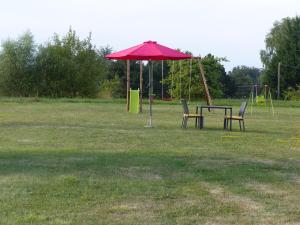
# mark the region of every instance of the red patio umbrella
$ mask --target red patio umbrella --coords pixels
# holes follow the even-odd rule
[[[187,59],[191,58],[191,55],[185,54],[179,51],[169,48],[165,46],[161,45],[154,41],[147,41],[141,44],[121,51],[104,56],[108,59],[125,60],[148,60],[150,62],[154,60],[178,60]],[[152,128],[152,103],[151,98],[153,90],[153,76],[150,64],[149,63],[149,122],[148,126]]]

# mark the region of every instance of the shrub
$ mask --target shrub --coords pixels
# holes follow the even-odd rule
[[[6,95],[15,96],[29,96],[34,95],[36,91],[35,84],[35,64],[36,46],[34,43],[33,37],[30,32],[26,32],[26,33],[16,40],[7,40],[2,43],[2,50],[0,54],[0,85],[2,94]]]
[[[121,95],[120,91],[121,87],[121,83],[119,77],[117,76],[116,75],[113,79],[109,80],[104,80],[101,84],[100,93],[99,91],[98,97],[105,98],[113,98],[120,97]]]
[[[60,97],[95,97],[99,91],[101,78],[105,77],[104,60],[98,53],[95,48],[91,43],[91,35],[87,38],[81,41],[74,31],[70,29],[66,36],[61,39],[58,35],[55,35],[52,41],[45,46],[40,46],[37,58],[37,71],[40,76],[39,89],[41,94],[45,96]]]
[[[288,90],[283,92],[284,98],[286,100],[300,100],[300,85],[297,85],[296,88],[289,87]]]
[[[100,89],[100,82],[105,79],[107,73],[106,62],[97,49],[91,44],[91,35],[82,41],[71,28],[65,36],[61,38],[57,35],[54,35],[53,39],[44,45],[36,46],[33,40],[33,37],[30,32],[27,32],[17,40],[8,40],[3,42],[0,54],[0,93],[4,95],[17,96],[39,96],[62,97],[96,97]]]

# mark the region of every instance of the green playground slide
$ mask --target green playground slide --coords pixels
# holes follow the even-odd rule
[[[130,103],[129,112],[134,113],[139,113],[139,90],[130,90]]]

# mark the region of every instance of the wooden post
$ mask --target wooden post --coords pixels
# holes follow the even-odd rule
[[[255,88],[256,92],[255,90],[256,96],[255,94],[257,100],[258,92],[258,87],[259,86],[255,85]]]
[[[201,74],[201,80],[204,87],[206,100],[207,101],[207,105],[210,106],[212,105],[212,101],[209,91],[208,86],[206,80],[204,69],[202,64],[200,60],[201,60],[199,57],[198,61]]]
[[[181,61],[179,61],[179,79],[180,85],[179,83],[180,87],[180,101],[182,98],[182,77],[181,79],[182,73],[181,75],[182,71],[182,68]]]
[[[148,62],[149,72],[149,95],[148,93],[149,97],[149,122],[147,126],[148,127],[152,127],[152,109],[153,93],[153,73],[152,75],[153,71],[153,63],[150,59]]]
[[[139,110],[140,114],[142,112],[142,108],[143,92],[143,64],[141,60],[140,63],[140,91],[139,106],[140,104],[139,108],[140,106]]]
[[[281,62],[279,62],[278,65],[278,79],[277,94],[277,98],[279,101],[280,97],[280,76]]]
[[[129,94],[130,88],[130,60],[127,60],[127,90],[126,101],[127,99],[126,106],[127,113],[129,110],[129,103],[130,99],[129,99],[130,97],[129,96],[130,92]]]
[[[171,73],[172,78],[171,83],[171,100],[173,100],[173,88],[174,80],[173,82],[174,76],[175,62],[173,59],[172,71],[172,75]]]
[[[190,72],[189,70],[190,74],[188,75],[190,75],[189,80],[189,103],[191,100],[191,86],[192,72],[192,57],[190,60]]]

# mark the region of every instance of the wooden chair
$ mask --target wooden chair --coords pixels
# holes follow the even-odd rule
[[[243,102],[241,105],[238,116],[231,116],[229,115],[225,116],[224,121],[224,126],[226,123],[226,128],[228,128],[228,123],[230,120],[234,120],[239,121],[239,126],[241,131],[242,129],[241,122],[243,125],[243,131],[245,131],[244,116],[245,111],[247,106],[247,102]]]
[[[195,127],[199,126],[199,123],[202,116],[199,114],[191,114],[189,111],[187,103],[185,99],[181,99],[181,101],[183,108],[183,115],[182,124],[182,128],[187,128],[187,122],[189,118],[195,118]]]

